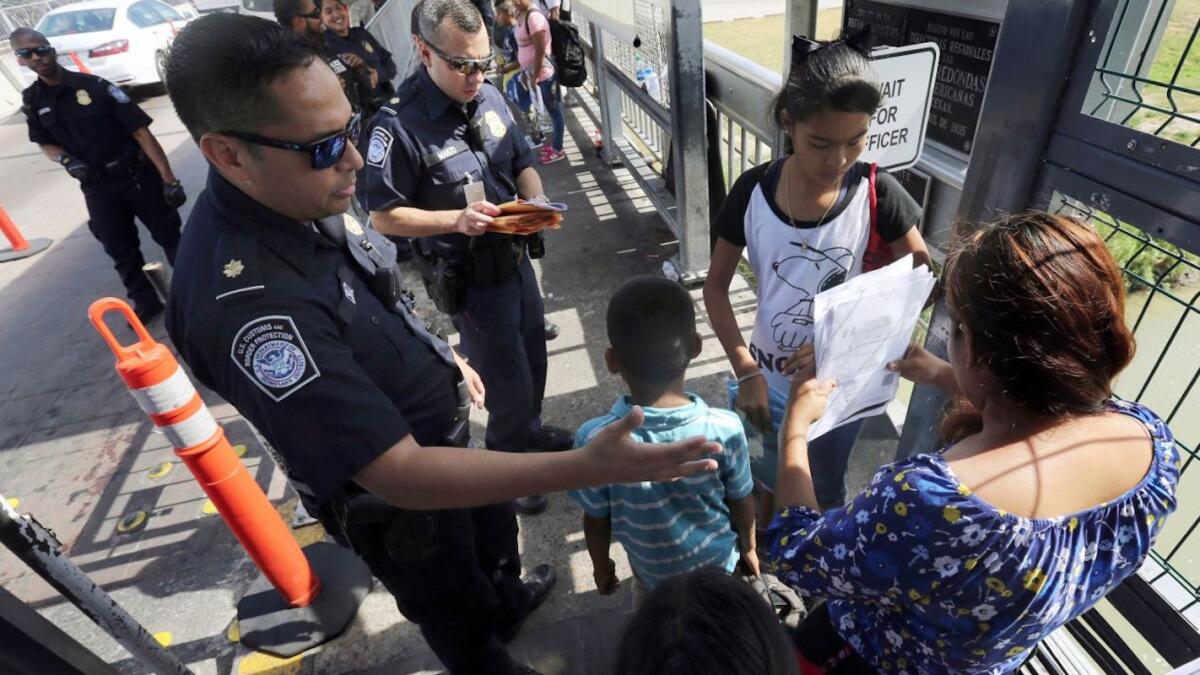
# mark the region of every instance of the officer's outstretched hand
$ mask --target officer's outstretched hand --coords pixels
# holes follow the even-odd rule
[[[479,236],[486,233],[488,224],[493,221],[493,217],[500,214],[500,209],[490,202],[480,201],[469,205],[460,212],[455,222],[453,231],[470,236]]]
[[[705,456],[721,452],[721,445],[701,436],[666,444],[650,444],[638,442],[631,434],[644,423],[644,414],[640,406],[635,406],[625,418],[602,429],[583,449],[589,459],[591,477],[602,483],[619,483],[644,481],[665,482],[704,471],[716,470],[718,462]]]

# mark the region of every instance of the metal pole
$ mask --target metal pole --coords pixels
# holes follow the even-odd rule
[[[163,303],[167,303],[170,292],[170,274],[166,269],[163,263],[157,261],[148,263],[143,266],[143,273],[151,284],[159,298]]]
[[[702,282],[707,273],[710,258],[709,213],[707,166],[706,96],[704,63],[701,0],[672,0],[668,28],[670,45],[669,68],[671,129],[671,150],[675,174],[676,218],[680,247],[678,265],[681,279],[686,285]]]
[[[597,95],[600,112],[602,148],[600,159],[613,166],[621,164],[621,153],[616,144],[616,139],[622,136],[621,96],[623,91],[611,80],[612,76],[606,69],[607,59],[604,48],[604,31],[596,22],[589,22],[590,26],[594,60],[594,71]]]
[[[52,534],[31,516],[18,514],[0,494],[0,541],[11,551],[116,640],[136,658],[159,674],[192,675],[191,671],[156,641],[152,635],[63,554],[61,544]]]
[[[8,591],[0,586],[0,633],[10,639],[0,640],[0,672],[11,673],[37,673],[71,675],[118,675],[116,670]]]

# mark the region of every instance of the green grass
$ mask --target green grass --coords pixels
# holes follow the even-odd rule
[[[782,72],[784,49],[784,16],[781,14],[757,18],[708,22],[704,24],[704,37],[750,60],[776,72]],[[842,12],[840,8],[819,10],[818,17],[818,39],[833,39],[840,33]]]

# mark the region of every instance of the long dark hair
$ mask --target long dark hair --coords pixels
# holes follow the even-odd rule
[[[1125,322],[1124,293],[1121,271],[1101,238],[1088,225],[1069,217],[1032,212],[1007,217],[963,239],[948,259],[945,274],[946,298],[954,319],[971,327],[975,357],[999,380],[1004,398],[1032,413],[1052,416],[1098,413],[1112,393],[1112,380],[1133,358],[1136,343]],[[978,413],[959,403],[946,418],[942,436],[953,442],[979,429]]]
[[[655,589],[626,627],[619,649],[615,672],[620,675],[706,675],[714,672],[723,675],[798,675],[797,659],[789,637],[766,603],[745,583],[711,566],[668,579]]]
[[[864,40],[855,35],[833,43],[817,43],[801,37],[793,38],[791,68],[786,83],[773,102],[772,109],[774,122],[785,131],[792,124],[805,121],[814,114],[827,111],[874,114],[882,99],[879,77],[869,62]]]

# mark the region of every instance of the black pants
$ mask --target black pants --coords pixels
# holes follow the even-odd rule
[[[807,615],[793,635],[798,652],[814,666],[822,667],[826,675],[875,675],[876,672],[864,658],[855,653],[833,625],[827,603],[822,603]]]
[[[155,305],[158,296],[142,271],[145,261],[141,253],[135,217],[145,225],[154,241],[162,247],[169,262],[173,265],[180,236],[181,219],[177,210],[167,204],[163,195],[163,183],[156,169],[147,162],[132,170],[128,176],[82,186],[89,215],[89,229],[111,259],[126,289],[126,294],[136,306]]]
[[[530,594],[520,580],[520,562],[517,540],[518,525],[512,507],[506,503],[467,509],[428,511],[400,511],[392,522],[372,529],[368,542],[356,542],[366,564],[395,598],[399,609],[406,618],[419,625],[428,645],[453,675],[504,674],[512,672],[514,665],[496,634],[517,622],[527,610]]]
[[[518,274],[497,285],[489,287],[468,286],[465,292],[463,310],[451,318],[461,337],[461,351],[481,377],[486,389],[486,406],[490,414],[485,438],[486,448],[510,452],[525,452],[530,434],[540,429],[547,374],[547,350],[545,336],[544,305],[532,265],[527,256],[521,256]]]

